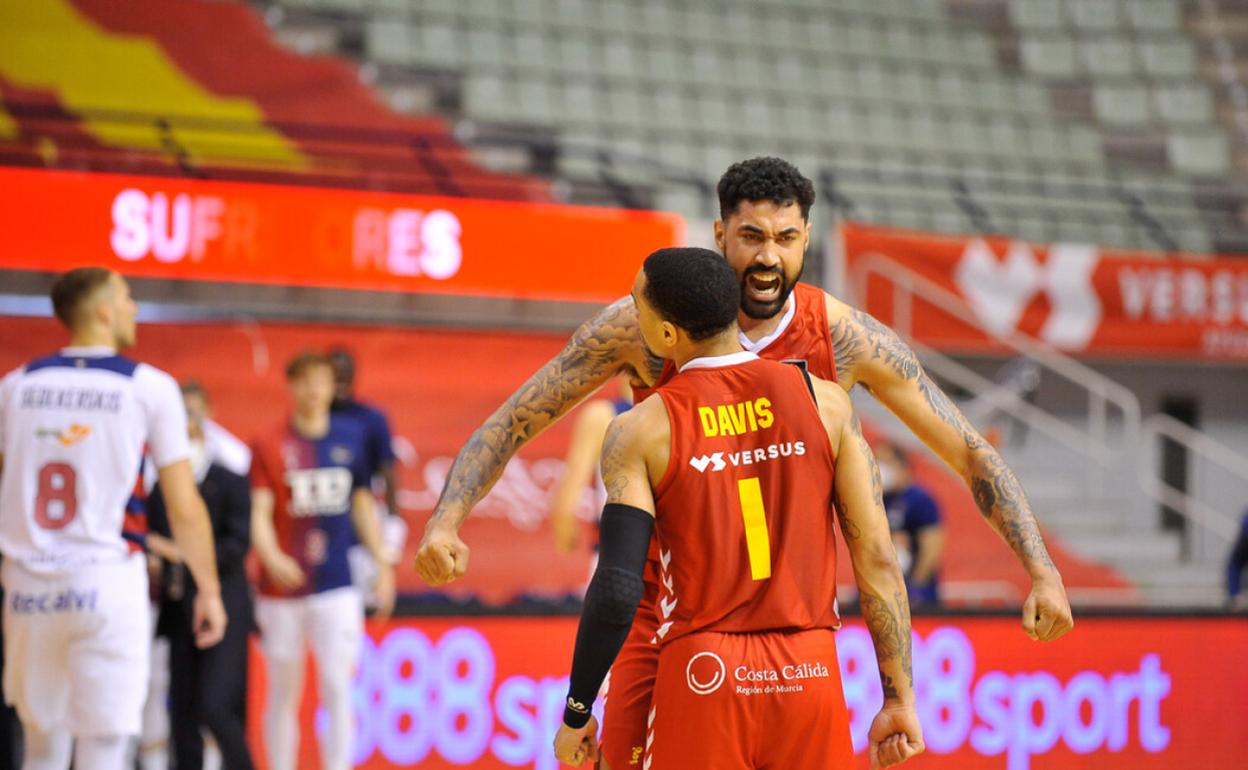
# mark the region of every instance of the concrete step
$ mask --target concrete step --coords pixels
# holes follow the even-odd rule
[[[1094,536],[1114,534],[1122,532],[1124,528],[1124,515],[1120,508],[1102,508],[1095,504],[1083,504],[1073,501],[1060,505],[1044,506],[1033,504],[1033,509],[1042,526],[1055,532],[1064,539],[1073,539],[1085,536]]]
[[[1189,587],[1158,587],[1141,589],[1141,594],[1146,605],[1154,607],[1195,608],[1216,608],[1225,606],[1225,594],[1221,589]]]
[[[1132,532],[1130,533],[1113,533],[1102,535],[1087,535],[1074,539],[1069,539],[1065,542],[1070,548],[1089,558],[1099,562],[1120,565],[1139,560],[1146,560],[1161,564],[1173,564],[1179,561],[1181,545],[1177,537],[1157,532]]]
[[[1224,577],[1221,565],[1211,564],[1202,564],[1160,563],[1153,561],[1140,560],[1120,564],[1120,569],[1132,576],[1136,583],[1142,587],[1151,588],[1175,587],[1180,588],[1210,588],[1222,591]]]

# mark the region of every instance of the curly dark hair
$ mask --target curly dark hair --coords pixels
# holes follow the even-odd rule
[[[721,219],[726,221],[742,201],[770,201],[781,206],[795,203],[799,205],[803,219],[807,220],[816,196],[812,181],[804,176],[794,165],[780,158],[772,157],[758,157],[735,163],[722,175],[717,186]]]
[[[741,301],[740,284],[735,273],[722,256],[711,250],[700,248],[664,248],[653,253],[644,261],[645,287],[644,292],[646,299],[664,319],[684,330],[695,341],[707,339],[725,331],[735,322]]]

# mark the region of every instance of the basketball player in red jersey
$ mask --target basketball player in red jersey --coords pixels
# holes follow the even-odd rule
[[[742,293],[738,322],[744,347],[766,359],[805,359],[811,373],[848,390],[859,383],[892,411],[966,482],[986,522],[1005,540],[1032,578],[1032,588],[1022,608],[1022,627],[1029,637],[1047,642],[1063,635],[1074,625],[1061,577],[1049,556],[1021,484],[1001,458],[925,373],[911,350],[895,334],[872,317],[799,280],[810,239],[809,211],[814,201],[813,184],[788,162],[774,158],[756,158],[731,166],[718,183],[721,217],[715,224],[716,244],[741,281]],[[648,352],[642,340],[634,300],[625,296],[582,325],[562,351],[522,385],[470,438],[458,455],[416,555],[415,568],[426,582],[437,586],[458,578],[467,569],[469,550],[457,532],[474,505],[488,492],[513,454],[612,377],[622,373],[630,376],[639,401],[675,370]],[[653,638],[657,581],[652,574],[636,629],[613,671],[603,736],[605,766],[619,770],[640,764],[656,660]]]
[[[587,594],[577,639],[564,724],[554,742],[558,759],[577,765],[594,753],[590,708],[611,662],[622,645],[643,592],[642,574],[653,528],[660,551],[661,579],[658,673],[642,765],[655,770],[701,766],[722,770],[851,768],[854,761],[833,633],[839,625],[835,602],[836,554],[833,505],[834,498],[879,662],[886,703],[869,731],[872,766],[892,766],[924,750],[912,693],[909,609],[883,506],[878,471],[853,417],[848,395],[834,384],[808,378],[797,367],[765,360],[743,349],[735,331],[739,281],[718,254],[702,249],[663,249],[648,257],[632,291],[647,347],[674,363],[679,372],[633,410],[614,419],[605,439],[601,466],[609,497],[604,505],[600,562]]]

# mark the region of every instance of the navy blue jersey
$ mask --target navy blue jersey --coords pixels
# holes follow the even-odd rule
[[[925,601],[936,601],[937,571],[933,571],[929,580],[921,584],[913,584],[911,573],[919,558],[919,534],[923,529],[940,525],[940,515],[937,503],[928,492],[916,485],[910,485],[903,489],[884,493],[884,503],[891,531],[904,532],[907,537],[912,556],[906,576],[907,585],[916,598]]]
[[[354,399],[344,399],[334,402],[332,409],[335,416],[357,422],[361,427],[364,445],[364,467],[370,479],[395,459],[391,444],[391,432],[388,420],[383,412],[376,408]]]

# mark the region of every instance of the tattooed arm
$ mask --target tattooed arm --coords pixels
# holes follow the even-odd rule
[[[1063,636],[1074,624],[1060,575],[1049,554],[1020,482],[995,449],[988,444],[923,370],[912,350],[891,330],[866,313],[851,308],[829,297],[828,310],[839,383],[846,389],[860,383],[900,419],[965,481],[983,518],[1010,546],[1032,579],[1032,590],[1023,607],[1023,628],[1030,637],[1047,641]]]
[[[912,666],[910,614],[905,585],[893,545],[882,499],[882,489],[877,465],[851,409],[847,393],[833,384],[816,380],[816,394],[820,412],[835,451],[836,463],[834,494],[840,527],[849,553],[858,590],[863,617],[873,639],[885,702],[868,733],[872,766],[892,766],[924,750],[916,709]]]
[[[428,584],[441,585],[460,577],[467,569],[468,548],[458,536],[458,530],[474,506],[493,487],[507,462],[523,445],[550,426],[610,378],[624,370],[645,371],[648,378],[655,379],[662,362],[649,357],[641,341],[634,304],[628,296],[612,304],[579,328],[562,351],[533,375],[474,432],[455,459],[416,556],[415,569]]]

